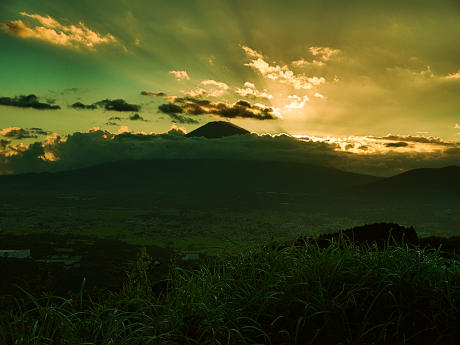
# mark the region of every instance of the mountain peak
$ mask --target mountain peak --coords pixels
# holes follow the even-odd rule
[[[208,139],[212,139],[221,138],[225,136],[230,136],[250,133],[249,131],[229,122],[223,121],[213,121],[206,124],[192,131],[185,136],[188,137],[205,137]]]

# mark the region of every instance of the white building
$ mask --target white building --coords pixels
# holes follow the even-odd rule
[[[26,249],[28,250],[0,250],[0,258],[26,258],[30,257],[30,249]]]

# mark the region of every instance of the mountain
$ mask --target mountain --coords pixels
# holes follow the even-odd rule
[[[186,133],[186,137],[205,137],[211,139],[221,138],[225,136],[230,136],[250,133],[249,131],[229,122],[221,121],[213,121],[215,122],[210,122],[194,130],[187,134]]]
[[[396,210],[399,214],[416,213],[418,218],[426,212],[433,213],[435,208],[439,210],[451,209],[453,213],[460,205],[460,167],[454,166],[437,169],[416,169],[388,178],[358,174],[311,164],[287,162],[246,160],[212,159],[157,159],[153,160],[131,160],[105,163],[81,169],[51,173],[30,173],[0,176],[0,192],[2,202],[58,204],[69,198],[93,199],[96,205],[108,205],[115,204],[136,206],[149,205],[169,205],[175,207],[180,204],[189,207],[238,206],[242,208],[259,207],[277,207],[283,205],[313,212],[328,212],[332,209],[341,210],[345,214],[365,209]]]
[[[82,169],[52,173],[30,173],[0,176],[0,194],[6,197],[21,196],[69,196],[82,193],[86,195],[110,195],[121,200],[126,197],[168,200],[189,199],[198,202],[208,200],[227,200],[231,203],[239,200],[248,200],[269,198],[274,199],[280,198],[284,200],[294,195],[299,199],[309,200],[313,201],[342,189],[377,181],[382,178],[346,172],[335,169],[310,164],[267,161],[258,161],[206,159],[202,160],[159,159],[157,160],[136,160],[105,163]]]
[[[353,187],[350,191],[355,195],[366,197],[378,197],[382,200],[389,201],[400,201],[417,200],[425,202],[437,202],[441,201],[447,204],[451,202],[457,204],[460,200],[460,166],[448,166],[443,168],[423,168],[415,169],[387,178],[367,184]]]

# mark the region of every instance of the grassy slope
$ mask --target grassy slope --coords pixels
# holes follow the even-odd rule
[[[21,307],[19,311],[4,312],[1,317],[0,342],[9,345],[22,338],[17,344],[47,344],[51,342],[77,344],[337,344],[454,344],[459,335],[458,326],[460,319],[460,267],[457,260],[443,259],[438,251],[404,247],[388,247],[382,250],[372,247],[361,248],[339,240],[323,250],[313,243],[302,247],[274,248],[258,247],[239,255],[221,255],[194,271],[181,271],[172,261],[168,281],[153,284],[148,275],[156,267],[144,265],[144,260],[150,259],[145,252],[140,254],[138,262],[125,271],[124,284],[117,290],[105,292],[91,298],[82,291],[71,299],[54,298],[46,295],[39,300],[32,296],[18,303]]]

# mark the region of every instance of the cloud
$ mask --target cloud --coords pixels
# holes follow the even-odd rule
[[[304,107],[307,101],[309,101],[309,100],[308,96],[306,96],[300,97],[296,95],[288,96],[288,98],[293,99],[293,101],[289,104],[288,104],[283,107],[290,109],[299,109]]]
[[[444,78],[448,79],[459,79],[460,77],[460,71],[457,71],[459,72],[452,74],[450,74]]]
[[[321,61],[313,60],[312,62],[308,62],[302,58],[300,60],[296,60],[291,62],[294,66],[301,67],[307,65],[312,65],[323,66],[325,63]]]
[[[242,48],[246,53],[249,56],[255,57],[263,59],[264,57],[263,55],[252,49],[246,46],[242,46]]]
[[[201,83],[204,85],[214,85],[223,90],[228,90],[229,88],[229,87],[226,83],[220,82],[214,81],[216,80],[206,79],[208,80],[203,80]]]
[[[50,90],[48,91],[52,94],[55,94],[64,95],[72,93],[83,93],[89,91],[87,90],[83,90],[75,87],[73,88],[69,88],[62,90],[64,91],[58,91],[60,92]]]
[[[178,81],[182,80],[183,79],[190,80],[190,78],[187,73],[186,71],[177,71],[173,70],[168,72],[171,74],[174,74]]]
[[[453,148],[449,148],[443,151],[445,154],[452,155],[460,155],[460,147],[455,147]]]
[[[188,91],[181,90],[181,91],[185,96],[193,98],[200,98],[204,96],[211,97],[219,97],[225,93],[226,93],[229,88],[230,87],[226,84],[222,82],[218,82],[214,80],[207,79],[202,81],[201,84],[206,85],[214,85],[218,88],[216,88],[209,90],[203,89],[205,88],[198,87],[194,90]]]
[[[312,55],[316,56],[317,55],[321,55],[323,60],[328,61],[332,55],[338,54],[341,51],[338,49],[333,49],[326,47],[310,47],[309,49],[312,54]]]
[[[166,114],[176,113],[183,113],[184,111],[181,107],[177,105],[172,103],[167,103],[169,104],[163,104],[158,106],[158,109],[162,112]]]
[[[142,91],[141,94],[144,95],[150,96],[153,97],[165,97],[166,95],[166,93],[162,92],[156,92],[146,91]]]
[[[450,145],[450,143],[446,142],[442,139],[440,137],[426,136],[422,136],[416,135],[418,136],[406,135],[394,135],[388,134],[387,136],[381,137],[377,137],[377,139],[393,141],[406,142],[414,142],[430,144],[446,145]]]
[[[12,128],[3,129],[0,133],[1,136],[14,139],[37,138],[39,137],[37,135],[33,135],[28,131],[22,128],[16,127],[10,127]]]
[[[200,100],[188,98],[184,99],[176,97],[175,102],[181,104],[180,106],[172,103],[160,105],[159,110],[165,113],[182,113],[184,112],[193,115],[205,115],[228,118],[249,118],[259,120],[271,120],[281,118],[280,114],[272,107],[270,107],[260,104],[252,104],[244,100],[240,100],[232,104],[229,104],[225,102],[211,102],[207,100]]]
[[[149,122],[143,118],[143,117],[136,113],[137,114],[130,115],[127,119],[131,121],[136,121]]]
[[[2,150],[6,149],[7,145],[9,145],[12,141],[13,140],[8,140],[0,139],[0,149]]]
[[[192,118],[181,115],[178,115],[174,113],[169,113],[168,115],[171,119],[173,121],[177,123],[184,124],[199,124],[199,121],[196,120]]]
[[[385,147],[405,147],[409,146],[409,144],[405,142],[398,142],[394,143],[389,143],[385,144]]]
[[[455,124],[454,128],[460,128],[460,125],[459,124]]]
[[[314,94],[314,97],[322,99],[323,99],[327,98],[322,94],[317,92]]]
[[[86,105],[80,102],[76,102],[71,105],[69,105],[69,108],[73,108],[78,110],[89,109],[94,110],[92,109],[96,109],[99,107],[96,104]]]
[[[187,92],[183,90],[180,91],[185,95],[189,97],[195,98],[199,98],[205,96],[203,95],[207,95],[207,90],[206,90],[202,88],[195,88],[197,89],[193,90]]]
[[[57,105],[53,105],[54,101],[52,100],[47,100],[48,103],[45,103],[38,101],[38,97],[33,94],[27,96],[23,95],[17,96],[13,98],[9,97],[0,97],[0,105],[9,106],[19,107],[24,108],[32,108],[42,110],[52,110],[61,109],[61,107]]]
[[[62,138],[56,134],[43,141],[38,141],[27,146],[4,143],[0,152],[0,173],[11,173],[51,171],[59,171],[79,168],[105,162],[135,159],[162,159],[166,158],[185,159],[242,159],[284,161],[317,164],[347,171],[385,176],[391,176],[411,169],[423,167],[441,167],[458,164],[460,145],[451,143],[449,148],[430,152],[418,151],[411,147],[404,150],[387,150],[370,154],[365,145],[354,144],[354,150],[348,142],[348,149],[341,150],[339,143],[328,140],[299,139],[286,135],[259,135],[255,133],[210,140],[200,137],[184,138],[185,130],[174,125],[166,133],[153,133],[131,132],[124,126],[117,132],[94,128],[85,133],[77,132]]]
[[[140,105],[130,104],[125,101],[121,99],[112,100],[108,99],[94,103],[100,107],[102,107],[106,110],[113,111],[136,111],[134,112],[140,111],[141,107]]]
[[[261,73],[263,77],[267,78],[274,81],[292,86],[296,89],[308,89],[326,82],[325,78],[321,77],[319,78],[315,76],[311,78],[306,76],[305,74],[296,74],[289,69],[287,65],[282,66],[276,65],[277,66],[272,66],[261,58],[256,59],[258,60],[252,60],[245,65],[253,68]]]
[[[72,24],[68,26],[63,25],[49,16],[44,17],[37,14],[28,14],[21,11],[21,15],[29,17],[38,21],[43,26],[37,26],[33,27],[28,21],[23,22],[22,20],[13,21],[9,21],[0,25],[1,28],[9,35],[24,38],[34,38],[43,40],[53,44],[66,46],[78,49],[84,47],[95,51],[94,45],[114,43],[118,43],[117,39],[110,34],[103,36],[89,29],[81,21],[76,25]]]
[[[181,91],[185,96],[193,98],[199,98],[204,96],[209,97],[219,97],[226,93],[229,88],[227,84],[210,79],[206,79],[201,82],[201,84],[206,85],[214,85],[218,88],[216,88],[209,90],[204,89],[200,87],[198,87],[194,90],[188,91],[181,90]]]
[[[148,122],[148,120],[145,120],[143,117],[136,113],[137,114],[133,114],[125,118],[123,118],[118,116],[109,118],[108,122],[104,124],[109,125],[117,125],[117,123],[113,121],[119,121],[126,120],[133,121],[137,121]]]
[[[234,92],[242,97],[256,99],[271,99],[274,97],[265,90],[263,90],[263,92],[258,91],[253,83],[247,82],[245,82],[244,87],[246,88],[240,89],[242,88],[237,88]]]
[[[38,138],[40,135],[45,136],[51,134],[51,132],[46,131],[40,128],[30,128],[26,129],[18,127],[9,127],[11,128],[6,128],[2,130],[0,130],[0,136],[18,140],[30,138]]]
[[[43,130],[42,128],[29,128],[28,130],[38,135],[49,135],[53,132]]]
[[[86,105],[80,102],[76,102],[68,106],[78,110],[89,109],[94,110],[92,109],[103,108],[109,111],[117,111],[121,112],[128,111],[137,112],[141,110],[141,105],[130,104],[125,101],[121,99],[112,100],[106,99],[89,105]]]
[[[226,83],[220,82],[215,81],[215,80],[208,79],[202,81],[201,84],[206,85],[214,85],[218,88],[217,89],[206,90],[208,98],[209,97],[219,97],[224,94],[226,93],[229,88],[229,87]]]

